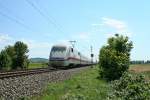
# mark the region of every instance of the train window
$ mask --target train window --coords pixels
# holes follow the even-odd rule
[[[53,47],[52,50],[54,52],[62,52],[66,51],[66,48],[64,47]]]
[[[71,48],[71,52],[73,52],[73,48]]]
[[[80,52],[78,52],[78,55],[80,55]]]

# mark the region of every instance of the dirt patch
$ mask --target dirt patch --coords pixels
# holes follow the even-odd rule
[[[136,73],[145,72],[149,72],[150,70],[150,64],[147,64],[143,65],[131,65],[129,69],[131,71],[138,72]]]

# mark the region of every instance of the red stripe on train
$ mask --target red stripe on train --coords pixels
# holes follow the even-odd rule
[[[71,59],[80,61],[84,62],[88,62],[90,61],[81,60],[77,58],[72,57],[68,57],[67,60],[70,60]]]

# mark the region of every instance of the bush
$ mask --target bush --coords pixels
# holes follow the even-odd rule
[[[100,76],[102,78],[104,78],[109,81],[113,80],[118,79],[121,77],[124,72],[128,70],[130,61],[130,52],[132,48],[132,42],[130,42],[128,41],[128,37],[125,37],[121,35],[121,36],[117,34],[116,33],[115,37],[112,37],[108,39],[108,45],[102,47],[100,51],[99,60]]]
[[[135,74],[128,73],[124,73],[122,77],[121,76],[120,80],[113,81],[112,83],[112,87],[114,90],[112,94],[110,96],[111,99],[115,99],[118,98],[122,100],[150,100],[150,82],[145,80],[143,75]]]
[[[127,71],[129,67],[129,58],[126,54],[122,53],[115,54],[117,53],[115,50],[103,49],[100,51],[104,53],[101,53],[100,60],[100,65],[99,63],[100,67],[100,75],[103,79],[104,78],[109,81],[113,80],[118,79],[122,76],[123,72]]]
[[[10,45],[6,47],[5,48],[1,53],[0,56],[0,69],[8,69],[9,66],[9,69],[24,69],[28,67],[29,63],[28,57],[27,54],[29,50],[28,49],[27,45],[22,42],[18,41],[19,42],[16,42],[14,46],[10,46]]]
[[[11,62],[10,66],[12,69],[12,65],[13,66],[15,62],[14,61],[15,53],[14,46],[11,46],[9,45],[5,47],[5,50],[10,58]]]
[[[0,69],[7,69],[5,70],[9,69],[9,68],[11,64],[11,60],[9,56],[5,50],[2,50],[0,54]]]
[[[13,63],[14,62],[12,67],[14,68],[12,69],[16,69],[19,68],[24,69],[28,67],[29,63],[28,56],[26,55],[29,51],[27,45],[22,42],[19,41],[15,43],[14,47],[15,55],[13,59]]]

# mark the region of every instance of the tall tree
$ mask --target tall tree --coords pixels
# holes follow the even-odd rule
[[[13,57],[15,54],[14,46],[11,46],[9,45],[5,47],[5,50],[10,57]]]
[[[10,64],[11,68],[14,64],[13,59],[14,61],[15,55],[15,53],[14,46],[9,46],[11,45],[7,46],[6,45],[5,50],[9,56],[11,60],[11,66]]]
[[[132,43],[133,42],[129,41],[128,37],[125,37],[121,35],[116,34],[115,36],[108,39],[107,45],[102,47],[100,51],[99,60],[100,75],[101,77],[106,79],[110,81],[112,80],[119,79],[125,71],[127,71],[129,67],[130,61],[130,52],[133,47]]]
[[[14,62],[13,65],[13,69],[19,68],[24,69],[28,67],[28,63],[29,63],[27,54],[29,51],[27,45],[20,41],[19,41],[15,43],[14,47],[15,55],[13,61]]]
[[[0,69],[9,69],[11,62],[11,60],[9,56],[5,50],[2,50],[0,54]]]

